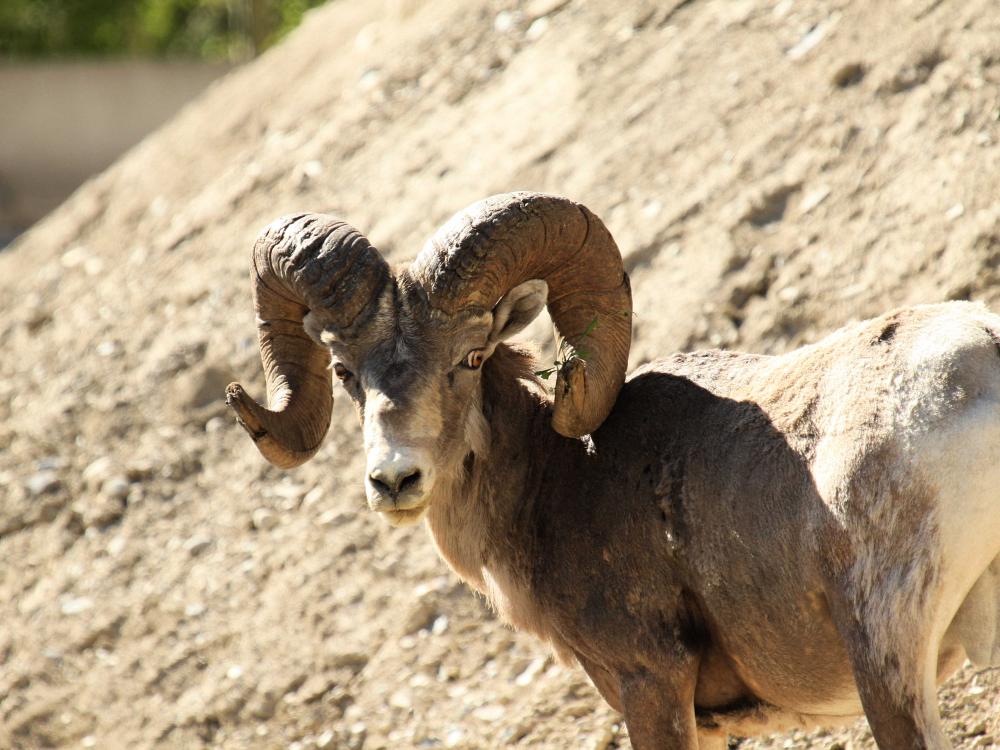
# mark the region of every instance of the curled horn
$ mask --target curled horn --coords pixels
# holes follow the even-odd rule
[[[312,312],[319,323],[345,329],[361,324],[369,315],[390,275],[387,264],[364,236],[345,223],[329,215],[304,214],[280,218],[262,231],[254,246],[251,273],[259,343],[267,387],[269,409],[259,405],[237,382],[227,386],[227,402],[262,454],[271,463],[284,469],[300,465],[316,453],[328,429],[333,405],[329,351],[309,337],[302,324],[306,314]]]
[[[568,354],[558,371],[552,427],[563,436],[576,437],[595,431],[611,411],[624,380],[631,339],[632,296],[618,248],[602,221],[586,208],[562,197],[521,192],[494,196],[474,204],[453,216],[427,243],[411,267],[412,276],[427,290],[432,306],[448,314],[472,307],[489,311],[511,288],[530,279],[544,279],[549,286],[548,309],[560,337],[566,342]]]

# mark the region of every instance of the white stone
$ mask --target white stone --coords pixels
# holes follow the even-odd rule
[[[106,497],[119,500],[123,500],[128,496],[130,489],[130,482],[123,476],[112,476],[103,482],[101,486],[101,493]]]
[[[489,722],[495,722],[503,718],[505,711],[503,706],[496,704],[489,704],[478,708],[473,711],[473,716],[480,721]]]
[[[525,36],[529,41],[534,41],[541,37],[548,30],[550,23],[547,17],[541,17],[533,21],[526,31]]]
[[[252,524],[255,529],[267,531],[276,527],[279,522],[279,518],[274,512],[267,508],[262,507],[254,510],[252,514]]]
[[[61,481],[56,473],[50,470],[44,470],[36,473],[29,477],[25,482],[25,486],[29,493],[34,496],[52,492],[59,488]]]
[[[60,606],[61,612],[65,615],[72,616],[89,610],[93,608],[94,604],[93,600],[88,597],[74,597],[67,595],[60,598]]]
[[[448,616],[440,615],[432,622],[431,631],[434,635],[440,635],[447,631],[449,624]]]
[[[115,473],[115,463],[113,459],[107,456],[102,456],[93,461],[83,470],[82,475],[85,486],[92,489],[99,488],[109,478]]]
[[[522,673],[517,676],[515,683],[520,686],[528,686],[535,678],[545,667],[548,659],[544,657],[539,657],[532,660]]]

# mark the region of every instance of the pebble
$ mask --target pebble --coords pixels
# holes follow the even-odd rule
[[[476,708],[473,712],[473,716],[478,720],[486,722],[495,722],[503,718],[505,711],[503,706],[496,704],[491,704]]]
[[[322,499],[324,494],[322,486],[316,486],[309,490],[303,498],[303,505],[307,508],[317,503]]]
[[[539,657],[532,660],[524,671],[515,678],[515,683],[520,686],[526,686],[530,684],[546,665],[548,659],[544,657]]]
[[[315,741],[315,746],[320,750],[326,750],[334,746],[335,735],[332,730],[327,730],[318,735]]]
[[[253,511],[252,516],[252,524],[255,529],[266,531],[275,528],[279,522],[279,518],[274,512],[267,508],[261,507]]]
[[[412,693],[406,689],[401,689],[396,691],[390,696],[389,703],[392,706],[396,708],[407,710],[411,709],[413,705]]]
[[[979,720],[966,732],[966,736],[970,736],[984,735],[987,730],[987,726],[985,720]]]
[[[42,470],[30,476],[25,482],[25,486],[30,495],[35,496],[53,492],[63,485],[58,475],[53,470]]]
[[[550,23],[547,17],[540,17],[531,23],[525,34],[526,38],[530,41],[536,40],[545,34],[549,27]]]
[[[321,526],[327,528],[337,526],[338,524],[339,513],[333,510],[329,510],[322,513],[317,519],[317,523]]]
[[[494,20],[494,30],[498,33],[505,33],[510,31],[518,24],[520,17],[519,13],[504,10],[497,14]]]
[[[86,487],[95,490],[99,488],[116,473],[115,463],[112,458],[106,456],[102,456],[91,462],[82,472],[82,478]]]
[[[63,614],[69,616],[75,615],[92,609],[94,605],[93,600],[88,597],[81,597],[63,596],[60,601],[60,609]]]
[[[444,615],[441,615],[434,619],[431,629],[432,634],[437,635],[441,635],[447,631],[449,625],[449,621],[448,617]]]
[[[123,500],[127,498],[130,490],[130,483],[125,476],[117,475],[109,478],[102,483],[101,488],[101,492],[105,497],[118,500]]]
[[[802,214],[808,213],[821,204],[830,194],[831,190],[828,185],[820,185],[812,190],[804,196],[800,204],[799,209]]]
[[[183,547],[192,556],[197,556],[208,549],[212,543],[212,538],[205,536],[197,535],[189,538],[185,541]]]
[[[121,498],[100,495],[96,497],[81,500],[73,504],[72,508],[86,529],[95,528],[99,529],[110,525],[120,519],[124,513],[125,507]]]

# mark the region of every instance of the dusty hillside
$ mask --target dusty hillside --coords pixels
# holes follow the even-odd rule
[[[273,216],[295,210],[330,210],[344,215],[397,261],[415,254],[425,236],[457,208],[491,193],[526,187],[568,194],[604,216],[626,254],[638,308],[633,364],[682,347],[725,346],[773,353],[816,338],[844,322],[903,303],[970,297],[1000,306],[1000,8],[994,0],[869,2],[765,0],[446,2],[344,0],[314,13],[286,43],[222,81],[0,256],[0,747],[199,748],[625,747],[619,717],[601,703],[581,672],[553,664],[542,645],[507,630],[439,563],[423,528],[392,532],[364,511],[357,431],[351,408],[338,398],[331,434],[316,461],[287,474],[267,467],[226,412],[220,394],[234,376],[263,392],[245,272],[252,238]],[[965,671],[943,689],[949,733],[962,748],[1000,742],[1000,673]],[[871,747],[863,723],[839,733],[774,738],[742,747]]]

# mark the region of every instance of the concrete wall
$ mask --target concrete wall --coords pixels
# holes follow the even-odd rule
[[[167,119],[229,67],[185,62],[120,61],[0,64],[0,246],[63,201],[84,179],[108,166],[115,158]]]

